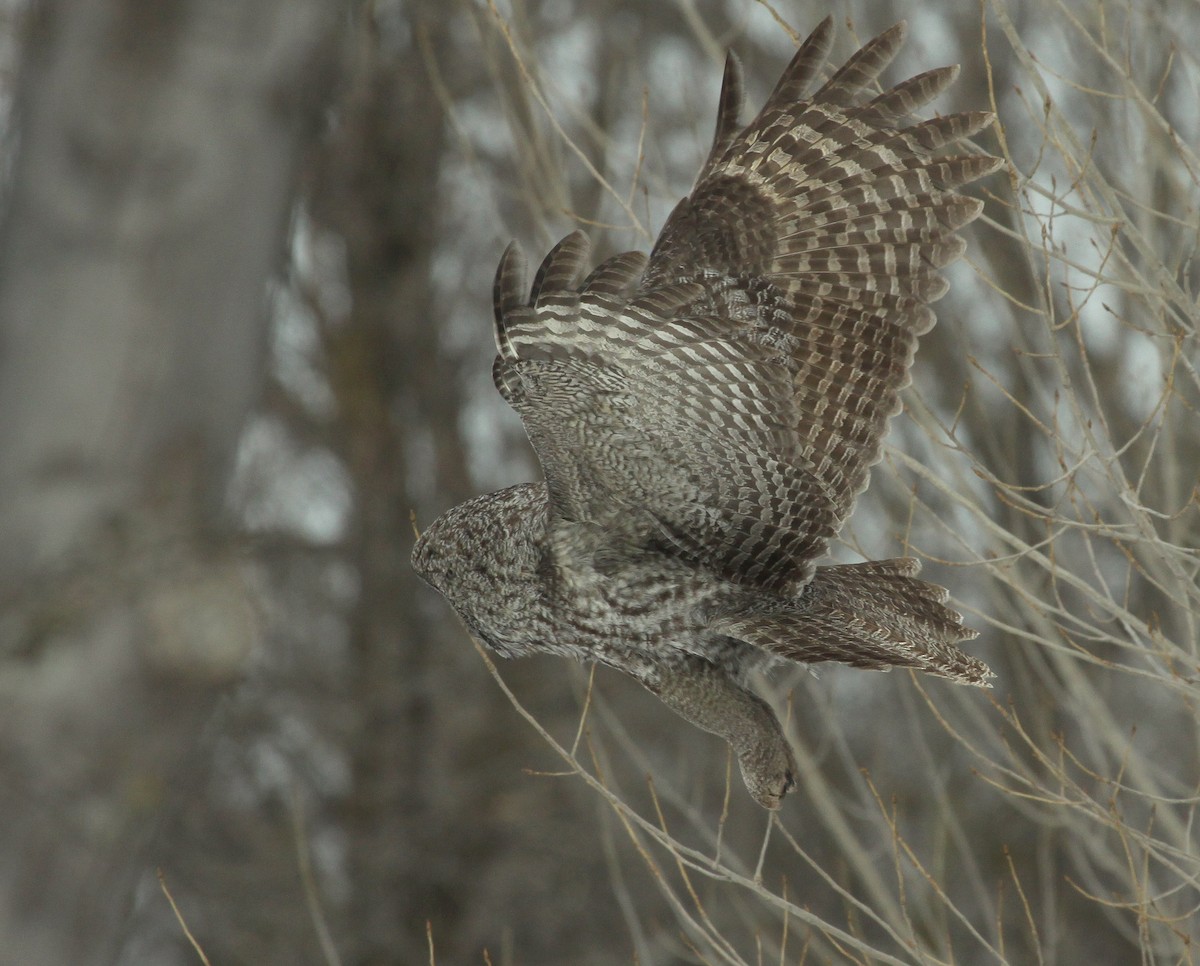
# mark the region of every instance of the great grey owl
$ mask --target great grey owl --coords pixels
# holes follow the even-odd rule
[[[930,306],[948,287],[937,271],[965,249],[955,231],[977,217],[983,205],[954,190],[997,169],[998,160],[980,153],[940,153],[991,123],[988,113],[961,113],[913,123],[910,116],[953,82],[957,68],[932,69],[880,93],[874,83],[904,41],[903,23],[867,43],[809,97],[832,43],[828,17],[801,46],[756,119],[741,126],[742,70],[732,55],[726,63],[713,146],[690,195],[673,209],[651,254],[617,254],[583,277],[590,245],[581,231],[567,236],[543,260],[527,297],[524,257],[514,242],[503,255],[495,282],[495,386],[523,421],[546,478],[476,498],[445,513],[427,529],[412,552],[415,571],[446,597],[474,634],[506,658],[545,651],[604,664],[630,674],[686,719],[730,742],[751,795],[773,809],[794,784],[795,758],[772,709],[746,686],[750,672],[779,661],[834,661],[865,668],[909,667],[980,686],[992,673],[956,645],[977,635],[946,605],[947,591],[915,578],[920,565],[912,558],[816,567],[868,481],[889,418],[897,411],[919,336],[935,323]]]

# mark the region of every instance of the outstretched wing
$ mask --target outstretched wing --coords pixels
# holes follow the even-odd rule
[[[999,161],[976,154],[945,156],[938,152],[986,126],[991,116],[970,112],[907,125],[910,115],[943,91],[956,75],[954,67],[926,72],[873,97],[869,88],[903,43],[903,23],[870,41],[810,97],[804,98],[829,53],[831,21],[827,18],[802,45],[757,118],[740,127],[741,71],[734,57],[727,62],[713,147],[692,192],[671,214],[646,265],[632,252],[606,262],[581,283],[588,245],[582,233],[571,234],[543,261],[528,299],[523,298],[523,261],[513,245],[502,260],[496,283],[497,386],[522,417],[546,474],[554,513],[562,520],[594,522],[608,529],[634,519],[668,545],[732,579],[779,589],[803,583],[846,517],[879,455],[887,421],[899,408],[898,392],[907,382],[917,338],[935,322],[930,306],[947,288],[937,271],[964,250],[955,231],[977,216],[982,206],[954,190],[994,170]]]

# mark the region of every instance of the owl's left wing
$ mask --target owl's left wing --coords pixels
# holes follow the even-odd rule
[[[572,234],[547,256],[526,299],[520,254],[511,246],[501,263],[496,284],[497,387],[522,417],[548,478],[553,512],[560,518],[616,527],[625,519],[649,525],[667,545],[732,579],[781,589],[803,583],[850,511],[880,453],[887,420],[897,410],[918,337],[934,323],[930,304],[946,291],[938,270],[964,250],[954,231],[974,218],[983,206],[954,190],[996,168],[996,160],[978,155],[940,156],[937,151],[975,133],[991,119],[985,114],[958,114],[908,125],[910,114],[942,91],[955,77],[954,69],[930,70],[875,96],[869,88],[904,40],[900,24],[865,45],[809,97],[803,96],[824,65],[832,26],[827,18],[802,45],[757,118],[740,126],[741,80],[736,59],[728,62],[712,151],[691,193],[672,213],[646,265],[634,253],[616,257],[581,282],[588,249],[584,235]]]

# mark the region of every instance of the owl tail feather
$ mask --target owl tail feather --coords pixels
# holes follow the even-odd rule
[[[806,663],[833,661],[866,668],[909,667],[961,682],[987,688],[993,674],[985,664],[960,650],[957,643],[976,637],[978,632],[963,625],[961,615],[944,605],[950,595],[944,588],[915,578],[921,563],[911,557],[819,568],[792,610],[761,613],[744,613],[715,620],[711,629],[789,659]]]

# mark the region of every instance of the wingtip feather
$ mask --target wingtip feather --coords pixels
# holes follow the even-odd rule
[[[530,297],[530,305],[538,305],[545,297],[559,295],[577,290],[585,265],[590,254],[591,244],[588,234],[578,229],[561,239],[544,258],[535,276]]]
[[[718,106],[717,119],[713,143],[713,154],[717,153],[737,135],[742,127],[740,119],[745,100],[744,73],[740,60],[732,50],[727,52]]]
[[[510,313],[526,304],[525,293],[527,266],[523,250],[515,239],[506,248],[499,263],[493,286],[494,334],[497,350],[502,356],[507,354],[508,344],[505,332],[505,320]]]
[[[773,108],[784,108],[805,97],[808,89],[827,60],[833,41],[833,15],[827,15],[813,30],[794,54],[764,106],[764,112]]]

